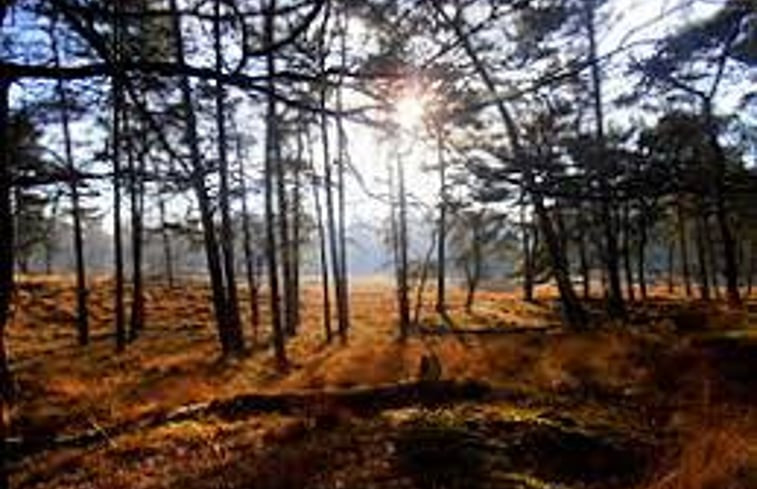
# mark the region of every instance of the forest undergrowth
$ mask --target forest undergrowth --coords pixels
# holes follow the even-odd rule
[[[436,334],[414,334],[402,343],[398,338],[391,288],[368,282],[352,287],[353,324],[348,345],[324,342],[318,287],[304,287],[300,333],[287,342],[291,365],[286,373],[278,372],[263,329],[254,343],[249,325],[245,329],[253,348],[242,358],[220,359],[215,339],[208,288],[203,283],[186,281],[174,289],[151,283],[146,292],[146,330],[125,353],[115,354],[112,334],[111,282],[101,279],[90,289],[92,344],[84,349],[76,345],[74,282],[67,277],[26,277],[19,282],[8,340],[16,393],[12,416],[13,438],[19,453],[13,468],[12,487],[471,487],[679,489],[745,489],[757,487],[757,381],[752,377],[757,366],[756,301],[735,312],[720,304],[689,301],[656,287],[647,302],[632,305],[626,323],[603,321],[601,301],[590,302],[595,324],[586,332],[570,332],[561,327],[553,289],[542,287],[533,303],[523,303],[516,292],[482,291],[471,313],[463,312],[464,292],[450,291],[449,312],[453,327]],[[386,391],[414,385],[477,386],[476,395],[423,401],[425,390],[385,405]],[[265,396],[272,406],[231,413],[212,402],[243,403],[250,394]],[[440,329],[430,291],[421,314],[422,332]],[[431,380],[421,370],[422,358],[437,357],[440,369]],[[353,401],[351,392],[370,400],[376,394],[375,409]],[[116,429],[158,414],[157,421],[130,429]],[[98,434],[80,443],[56,443],[84,433]],[[285,408],[295,394],[297,409]]]

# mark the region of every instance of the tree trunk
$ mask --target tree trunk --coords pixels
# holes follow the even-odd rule
[[[444,157],[443,136],[441,124],[438,124],[436,129],[437,135],[437,146],[440,184],[439,193],[439,214],[437,252],[437,290],[436,309],[439,314],[446,314],[446,214],[447,210],[446,179],[446,163]]]
[[[668,243],[668,255],[667,259],[668,271],[668,293],[673,295],[674,289],[674,283],[675,249],[675,243],[673,238],[671,237]]]
[[[65,163],[68,174],[68,184],[71,198],[76,279],[77,318],[76,318],[78,342],[82,347],[89,343],[89,329],[87,299],[88,294],[84,253],[83,237],[80,200],[77,173],[74,163],[69,121],[68,100],[66,91],[63,81],[59,79],[56,86],[61,106],[61,113]],[[52,49],[54,54],[55,67],[60,68],[60,58],[55,34],[51,32]]]
[[[318,185],[318,178],[315,169],[315,160],[312,140],[308,130],[308,140],[309,162],[311,174],[311,184],[316,216],[316,223],[319,247],[319,263],[321,275],[321,281],[323,308],[323,324],[326,342],[331,343],[333,335],[331,325],[331,310],[328,263],[327,253],[327,245],[323,220],[323,213]],[[329,156],[328,139],[322,138],[324,161],[328,161]]]
[[[721,300],[721,294],[719,282],[719,276],[718,257],[715,250],[713,235],[710,224],[709,216],[705,216],[704,221],[704,225],[706,232],[706,242],[710,265],[712,287],[714,291],[716,299]]]
[[[400,247],[399,230],[397,212],[397,192],[395,186],[395,175],[394,175],[396,163],[392,162],[388,162],[387,167],[388,185],[390,238],[392,263],[395,281],[395,290],[397,297],[398,311],[400,310],[399,305],[402,302],[401,297],[402,286],[401,288],[400,265]],[[407,336],[407,332],[400,320],[399,324],[400,328],[400,337],[403,341]]]
[[[223,253],[223,263],[226,291],[225,296],[226,302],[225,306],[226,324],[229,344],[228,349],[231,354],[240,354],[244,349],[244,341],[239,314],[238,297],[236,280],[234,238],[230,212],[230,196],[225,111],[225,89],[219,78],[216,82],[215,93],[215,118],[217,135],[216,139],[219,167],[219,174],[220,186],[219,193],[221,217],[221,246]],[[221,0],[215,0],[214,31],[215,69],[217,73],[222,73],[224,69],[221,40]]]
[[[682,206],[679,201],[677,204],[677,221],[680,249],[682,273],[685,287],[686,296],[691,298],[692,292],[689,268],[688,249],[687,236],[685,223],[685,219]]]
[[[480,281],[482,269],[482,249],[480,228],[483,223],[479,220],[484,216],[480,215],[473,216],[471,234],[472,232],[471,248],[472,254],[471,258],[472,262],[470,271],[466,265],[466,271],[468,285],[465,303],[465,309],[468,314],[472,313],[476,290]]]
[[[646,302],[648,296],[646,277],[646,247],[648,239],[648,233],[647,224],[648,220],[647,215],[647,209],[644,202],[640,202],[639,229],[639,238],[637,252],[637,272],[640,289],[641,299]]]
[[[345,167],[347,156],[347,142],[342,113],[343,109],[343,71],[339,75],[337,94],[337,110],[338,114],[336,118],[338,145],[338,166],[337,170],[338,206],[339,259],[340,283],[338,289],[340,296],[338,302],[339,311],[338,316],[338,324],[340,337],[342,342],[347,342],[350,323],[349,310],[349,291],[347,254],[345,188]],[[339,15],[340,29],[340,61],[342,70],[346,70],[347,66],[346,52],[347,24],[346,10],[342,8]]]
[[[300,262],[301,218],[301,174],[304,156],[303,132],[297,129],[297,161],[293,169],[292,207],[293,207],[291,224],[292,228],[291,262],[292,282],[291,302],[293,303],[293,320],[296,332],[300,324]]]
[[[550,256],[560,295],[564,316],[569,325],[575,328],[582,328],[586,326],[588,319],[584,309],[574,291],[569,277],[567,259],[556,235],[547,209],[543,201],[543,195],[537,187],[536,180],[525,151],[522,148],[518,130],[514,120],[503,99],[498,92],[497,86],[473,45],[469,33],[464,30],[461,22],[451,18],[440,4],[431,3],[436,12],[454,32],[489,93],[496,99],[496,107],[504,124],[507,136],[512,148],[515,160],[522,172],[524,188],[531,194],[535,212],[540,224]]]
[[[600,206],[600,211],[602,218],[602,228],[604,232],[604,255],[609,283],[608,310],[612,317],[621,318],[625,316],[625,307],[621,288],[620,273],[620,256],[617,239],[617,230],[611,185],[602,167],[599,172],[600,185],[603,196]],[[585,3],[587,17],[586,22],[589,45],[589,57],[591,64],[592,91],[596,130],[596,141],[600,152],[595,156],[602,159],[596,163],[605,163],[604,152],[605,144],[601,78],[597,52],[595,25],[595,12],[596,4],[593,0]]]
[[[268,93],[267,99],[265,161],[265,204],[266,250],[270,292],[271,315],[275,354],[279,369],[286,369],[287,361],[284,337],[284,330],[281,319],[281,309],[276,250],[276,239],[274,226],[273,197],[273,180],[276,169],[281,167],[281,162],[273,161],[279,153],[277,149],[280,143],[276,107],[276,89],[275,82],[276,68],[273,50],[269,49],[266,58],[268,77],[267,83]],[[274,43],[276,0],[269,0],[265,14],[264,39],[264,46],[271,47]]]
[[[586,246],[586,242],[583,231],[577,240],[581,273],[582,277],[583,299],[589,299],[591,290],[590,285],[590,278],[589,263]]]
[[[185,138],[190,150],[191,169],[190,180],[198,202],[203,233],[203,240],[210,280],[216,324],[223,353],[227,354],[231,353],[232,347],[229,340],[226,310],[226,292],[224,286],[223,273],[212,213],[210,199],[206,185],[197,131],[197,121],[192,100],[192,90],[188,76],[180,76],[179,81],[182,99],[181,103],[186,117]],[[180,18],[177,7],[177,0],[171,0],[170,4],[172,16],[177,63],[184,65],[184,50],[181,29]]]
[[[14,261],[13,252],[14,232],[11,203],[11,161],[9,155],[10,149],[7,132],[9,117],[9,91],[11,80],[0,76],[0,489],[7,489],[9,485],[9,476],[6,461],[8,457],[6,441],[10,428],[10,405],[13,397],[12,388],[13,384],[7,358],[5,340],[5,330],[10,314],[10,305],[14,283]],[[2,28],[6,6],[0,5],[0,29]]]
[[[128,166],[131,215],[132,261],[132,298],[129,331],[129,340],[134,342],[143,328],[144,320],[144,304],[142,270],[142,206],[143,192],[142,175],[144,171],[144,148],[140,148],[138,159],[139,163],[137,168],[134,163],[134,146],[137,140],[131,130],[128,109],[124,114],[124,128],[129,146],[127,156]]]
[[[122,142],[121,127],[121,117],[123,113],[122,73],[120,67],[121,30],[120,23],[120,2],[114,2],[113,34],[114,38],[116,65],[116,72],[112,79],[113,101],[112,144],[113,174],[113,209],[114,213],[113,232],[115,268],[115,303],[114,307],[115,315],[116,348],[118,352],[122,352],[127,344],[124,302],[124,279],[121,225],[121,148]]]
[[[711,99],[705,99],[704,109],[710,143],[715,153],[716,172],[714,193],[715,215],[721,236],[724,265],[723,271],[726,281],[726,291],[728,302],[731,306],[737,307],[741,305],[741,300],[738,285],[738,267],[736,255],[737,242],[732,231],[726,206],[726,182],[727,158],[717,137],[717,127],[713,113]],[[716,274],[715,269],[712,274]]]
[[[623,210],[623,252],[624,264],[627,288],[627,294],[629,302],[634,302],[635,300],[634,280],[632,268],[631,249],[631,234],[630,211],[629,205],[625,203]]]
[[[341,301],[343,296],[341,275],[340,258],[338,247],[338,238],[336,224],[331,163],[329,160],[324,160],[324,184],[326,195],[326,223],[328,230],[330,258],[331,258],[332,274],[334,281],[337,310],[337,315],[339,316],[342,309]],[[324,141],[324,145],[328,145],[328,130],[326,116],[325,112],[321,113],[321,130]],[[343,329],[344,323],[340,321],[338,317],[339,334],[341,342],[346,342],[346,330]],[[321,93],[321,109],[325,110],[325,83]]]
[[[697,257],[699,273],[700,298],[705,301],[709,301],[710,297],[709,280],[707,270],[707,251],[705,245],[703,222],[702,214],[695,216],[695,227],[696,239]]]
[[[238,175],[241,192],[242,220],[243,244],[243,251],[244,255],[246,276],[250,301],[250,317],[252,336],[253,349],[257,346],[259,339],[260,313],[259,296],[259,289],[257,269],[257,259],[255,254],[252,249],[252,241],[251,218],[248,207],[248,191],[244,169],[244,162],[241,138],[237,138]]]
[[[399,308],[400,332],[403,339],[408,336],[410,328],[410,309],[408,293],[408,253],[407,218],[407,208],[404,167],[398,153],[397,160],[398,190],[399,212],[398,228],[399,264],[398,274],[399,282]]]
[[[287,335],[292,336],[296,333],[295,314],[294,310],[297,305],[292,302],[292,284],[291,241],[289,233],[289,205],[286,184],[286,172],[284,166],[284,160],[281,153],[281,145],[284,140],[280,139],[274,149],[277,164],[275,165],[277,189],[276,193],[278,208],[277,220],[280,244],[279,245],[280,253],[282,284],[282,294],[284,309],[284,330]]]
[[[173,255],[170,234],[167,225],[166,216],[165,201],[162,195],[162,189],[158,193],[158,204],[160,224],[161,239],[162,243],[164,262],[166,278],[168,283],[169,288],[173,289],[175,285]]]
[[[45,231],[46,236],[44,246],[45,275],[52,275],[53,271],[53,265],[56,243],[57,223],[59,219],[59,195],[57,195],[53,198],[50,219]],[[79,330],[77,320],[77,331]]]
[[[414,306],[413,320],[413,324],[419,324],[421,314],[424,302],[424,295],[425,289],[428,279],[428,273],[434,249],[437,248],[436,237],[438,230],[435,230],[431,237],[431,243],[425,255],[420,272],[420,275],[416,292],[416,298]]]
[[[757,241],[751,241],[750,243],[749,262],[747,276],[747,282],[746,297],[749,298],[751,297],[753,287],[756,264],[757,264]]]

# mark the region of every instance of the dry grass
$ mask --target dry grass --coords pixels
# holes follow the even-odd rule
[[[624,396],[651,404],[631,411],[587,400],[576,405],[573,414],[622,425],[631,430],[648,429],[678,435],[664,446],[664,466],[646,489],[746,489],[755,459],[757,424],[751,415],[729,416],[727,423],[700,420],[703,405],[716,412],[727,399],[697,401],[705,377],[713,374],[705,358],[680,331],[739,329],[756,322],[745,312],[681,302],[663,289],[652,289],[657,298],[652,305],[633,309],[644,327],[605,327],[583,334],[528,333],[480,337],[414,337],[398,343],[393,292],[378,282],[355,284],[352,293],[352,328],[349,345],[324,344],[318,287],[306,287],[303,296],[301,332],[287,344],[293,368],[286,374],[278,374],[269,348],[259,349],[244,359],[221,361],[211,316],[210,295],[206,284],[191,281],[174,290],[158,284],[149,285],[146,296],[147,320],[145,333],[123,354],[114,353],[112,283],[106,279],[93,282],[90,298],[92,344],[85,348],[77,347],[74,323],[75,294],[71,277],[23,277],[16,299],[14,318],[7,335],[18,396],[12,416],[17,434],[76,432],[133,418],[147,412],[251,392],[265,392],[333,388],[396,382],[416,378],[421,356],[432,350],[441,361],[443,378],[484,380],[494,384],[559,395],[593,392]],[[234,445],[253,452],[272,440],[285,440],[297,421],[274,416],[257,418],[253,425],[215,422],[186,423],[119,438],[114,445],[92,453],[69,452],[50,455],[40,467],[26,464],[24,482],[41,476],[40,487],[79,485],[85,480],[98,480],[94,487],[149,487],[178,485],[183,463],[209,468],[221,466]],[[542,286],[533,305],[520,301],[517,294],[482,290],[472,314],[463,311],[463,291],[451,291],[450,314],[456,324],[467,327],[542,326],[560,321],[553,307],[554,289]],[[427,291],[420,321],[428,325],[437,324],[432,291]],[[662,413],[658,406],[678,396],[683,404]],[[76,473],[67,480],[54,475],[67,467]],[[247,303],[241,305],[247,325]],[[139,483],[134,480],[135,471],[142,474]],[[263,309],[263,323],[267,324],[267,309]],[[250,327],[244,331],[251,343]]]

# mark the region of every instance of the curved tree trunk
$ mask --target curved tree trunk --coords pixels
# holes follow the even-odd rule
[[[223,272],[209,194],[206,185],[197,131],[197,120],[192,100],[192,90],[188,76],[179,76],[179,86],[181,93],[181,102],[186,120],[184,129],[186,142],[189,146],[191,167],[190,172],[190,182],[198,202],[203,234],[203,241],[210,280],[214,310],[219,339],[224,354],[232,353],[232,346],[229,339],[227,318],[226,293],[224,285]],[[172,15],[175,47],[177,60],[180,64],[184,64],[184,49],[181,31],[180,17],[178,13],[177,0],[170,0]]]
[[[560,245],[560,239],[556,233],[529,161],[522,147],[516,124],[508,108],[499,93],[496,84],[472,43],[468,33],[457,20],[450,17],[441,4],[433,3],[434,10],[454,32],[486,88],[496,101],[496,108],[505,127],[507,137],[511,145],[515,161],[522,173],[524,189],[531,195],[533,205],[552,263],[565,319],[572,327],[580,329],[586,326],[588,317],[574,290],[570,280],[566,252]]]

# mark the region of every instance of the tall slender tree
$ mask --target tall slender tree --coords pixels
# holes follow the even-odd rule
[[[74,161],[73,148],[70,129],[69,104],[68,94],[63,80],[59,78],[56,83],[56,89],[61,109],[61,127],[63,135],[64,149],[64,155],[68,177],[67,181],[70,193],[73,228],[73,233],[76,279],[77,316],[76,320],[79,344],[83,346],[89,344],[89,326],[87,300],[88,290],[86,274],[86,266],[84,258],[84,249],[82,223],[82,212],[80,201],[78,176]],[[60,48],[58,44],[58,37],[54,29],[57,23],[53,23],[50,30],[51,46],[54,57],[54,66],[60,70]]]
[[[274,52],[271,48],[274,44],[276,5],[276,0],[269,0],[266,6],[264,25],[264,45],[268,48],[266,58],[268,95],[267,100],[265,153],[264,185],[267,269],[268,269],[271,318],[273,334],[274,349],[279,368],[283,369],[287,367],[287,360],[284,335],[285,331],[282,324],[277,253],[276,244],[276,233],[274,225],[274,176],[282,176],[281,167],[281,162],[276,159],[280,154],[278,150],[280,142],[276,104],[276,86],[275,82],[276,66]]]

